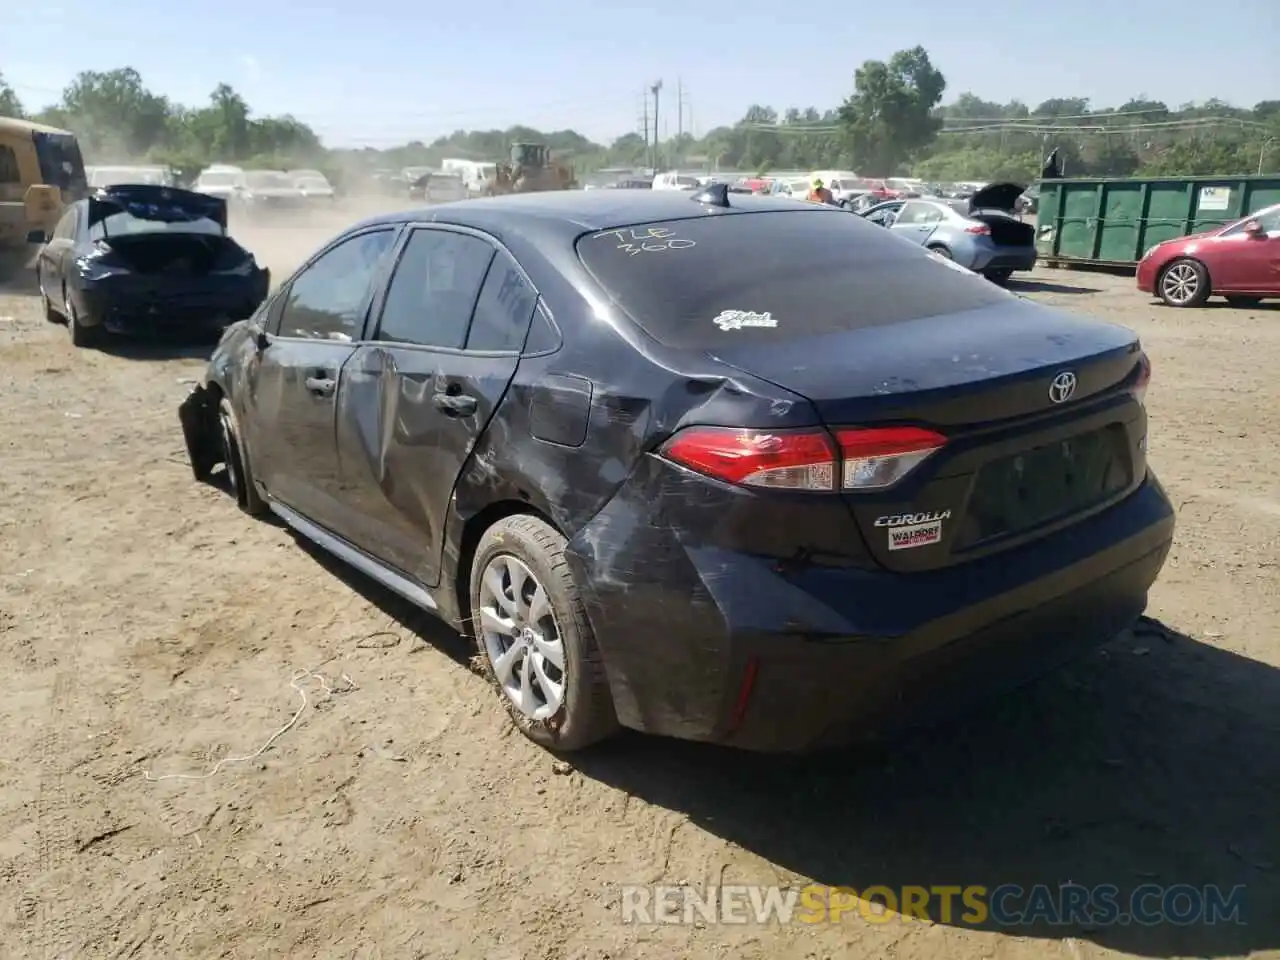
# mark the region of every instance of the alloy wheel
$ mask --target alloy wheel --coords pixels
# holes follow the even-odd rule
[[[565,688],[565,647],[547,591],[524,562],[510,554],[500,554],[489,561],[482,574],[479,592],[478,633],[499,685],[516,709],[529,720],[547,720],[555,716],[564,704]]]
[[[1199,290],[1200,280],[1197,272],[1191,264],[1187,263],[1172,264],[1166,271],[1161,282],[1162,293],[1171,302],[1178,305],[1182,305],[1191,302]]]

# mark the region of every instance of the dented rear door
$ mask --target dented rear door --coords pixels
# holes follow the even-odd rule
[[[537,296],[521,270],[484,235],[449,228],[416,228],[406,241],[380,313],[373,340],[361,346],[345,368],[339,399],[337,434],[344,497],[350,506],[342,534],[362,549],[429,587],[438,583],[447,509],[459,474],[502,399],[515,373]]]

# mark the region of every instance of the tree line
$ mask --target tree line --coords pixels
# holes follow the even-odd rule
[[[146,162],[169,165],[188,177],[214,161],[262,168],[319,167],[340,180],[382,169],[437,165],[445,156],[492,160],[505,157],[512,141],[544,142],[584,174],[606,167],[680,167],[766,173],[772,170],[853,169],[870,176],[912,175],[935,181],[1009,179],[1027,182],[1036,178],[1045,156],[1055,148],[1068,176],[1176,176],[1280,172],[1280,100],[1267,100],[1247,109],[1216,100],[1173,107],[1142,95],[1116,107],[1099,109],[1080,97],[1051,98],[1032,108],[1017,100],[997,104],[967,92],[945,105],[946,80],[922,47],[915,47],[857,68],[851,94],[836,107],[776,108],[753,104],[737,123],[714,128],[698,139],[686,133],[654,144],[638,133],[626,133],[609,144],[598,144],[574,130],[542,131],[519,125],[503,130],[459,130],[430,142],[414,141],[389,149],[327,149],[311,126],[291,116],[257,117],[244,98],[227,83],[216,86],[205,105],[189,107],[149,90],[134,68],[82,72],[69,84],[56,104],[30,111],[0,74],[0,116],[24,116],[78,133],[88,163]]]

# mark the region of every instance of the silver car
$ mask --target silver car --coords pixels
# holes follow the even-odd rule
[[[1015,208],[1024,187],[1013,183],[991,184],[967,200],[916,199],[896,200],[877,204],[864,211],[860,215],[955,262],[1000,284],[1007,282],[1014,271],[1032,270],[1036,262],[1035,228],[1016,219]]]

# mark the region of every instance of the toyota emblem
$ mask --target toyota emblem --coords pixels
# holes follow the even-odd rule
[[[1069,371],[1063,371],[1054,378],[1049,387],[1049,399],[1056,404],[1060,404],[1069,400],[1075,392],[1077,381],[1075,374]]]

